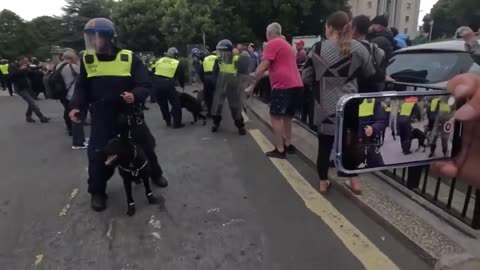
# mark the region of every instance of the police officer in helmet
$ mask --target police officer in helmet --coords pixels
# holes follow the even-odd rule
[[[240,71],[246,71],[248,74],[248,65],[247,68],[238,65],[242,63],[249,64],[249,56],[239,55],[234,55],[232,42],[227,39],[219,41],[216,47],[218,57],[215,62],[213,74],[214,73],[217,80],[216,88],[213,100],[212,109],[211,113],[214,121],[214,125],[212,128],[212,132],[217,132],[221,123],[223,106],[226,98],[228,101],[232,117],[240,135],[246,135],[244,120],[242,116],[244,93],[245,94],[244,90],[250,79],[250,75],[241,73]]]
[[[87,23],[84,30],[86,50],[82,58],[79,78],[77,82],[75,92],[71,102],[71,110],[69,114],[72,121],[79,123],[80,111],[89,108],[91,115],[91,135],[88,150],[89,169],[88,191],[91,195],[91,208],[96,211],[103,211],[106,207],[106,186],[107,182],[114,172],[114,168],[105,165],[106,157],[102,150],[109,140],[117,136],[125,128],[117,121],[128,111],[133,107],[143,103],[147,97],[151,86],[145,66],[131,51],[122,49],[115,46],[115,31],[113,23],[109,20],[104,18],[94,18]],[[154,183],[164,188],[169,184],[162,176],[162,171],[160,167],[154,149],[156,142],[145,124],[141,140],[132,136],[135,143],[142,147],[146,154],[152,170],[151,178]]]
[[[172,125],[171,121],[173,117],[173,128],[177,129],[185,126],[182,122],[182,110],[179,95],[175,87],[175,81],[178,81],[180,87],[184,88],[185,84],[185,74],[184,69],[179,60],[177,60],[179,53],[175,47],[170,47],[164,57],[160,58],[155,64],[153,70],[153,85],[156,96],[157,103],[158,103],[164,120],[165,120],[167,127]],[[172,108],[170,114],[169,103]]]

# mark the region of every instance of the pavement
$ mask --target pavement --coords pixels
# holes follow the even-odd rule
[[[367,214],[344,193],[334,189],[326,197],[317,193],[318,178],[315,170],[297,155],[289,155],[288,160],[276,160],[265,157],[264,152],[271,149],[271,131],[251,113],[247,115],[248,135],[242,137],[238,135],[227,110],[219,134],[210,133],[211,120],[206,127],[188,124],[183,130],[168,129],[162,120],[158,106],[151,104],[145,118],[157,140],[157,153],[170,185],[165,189],[154,188],[154,193],[164,198],[164,202],[158,205],[147,205],[142,186],[135,186],[134,194],[137,204],[137,214],[133,217],[126,216],[126,199],[120,178],[116,174],[108,183],[108,209],[100,214],[89,209],[89,195],[86,191],[87,162],[85,151],[71,151],[71,139],[66,134],[62,116],[62,107],[58,102],[41,100],[39,106],[53,121],[48,124],[27,124],[24,119],[25,103],[18,97],[0,96],[1,150],[0,214],[0,269],[102,269],[164,269],[169,270],[212,269],[243,270],[247,269],[298,270],[321,269],[433,269],[415,251],[410,249],[394,234]],[[184,122],[189,123],[193,118],[184,110]]]
[[[380,152],[383,158],[385,165],[395,165],[415,162],[428,160],[435,159],[443,158],[441,138],[439,137],[436,142],[437,146],[434,155],[432,158],[429,157],[430,153],[430,148],[429,143],[426,139],[425,142],[426,148],[420,147],[417,139],[413,139],[412,142],[411,149],[412,153],[407,155],[403,154],[401,146],[401,141],[398,133],[394,141],[394,137],[393,139],[391,128],[388,126],[385,132],[385,137],[383,146],[380,148]],[[423,131],[425,126],[428,122],[424,122],[420,123],[413,123],[411,127],[419,129]],[[449,139],[448,151],[447,156],[451,151],[451,145],[452,139]]]

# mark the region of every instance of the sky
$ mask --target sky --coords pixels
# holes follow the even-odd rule
[[[63,13],[61,9],[65,4],[65,0],[0,0],[0,10],[8,9],[16,13],[26,20],[30,20],[36,17],[44,15],[55,15],[59,16]],[[421,0],[419,22],[422,23],[423,16],[428,13],[432,7],[438,0]]]

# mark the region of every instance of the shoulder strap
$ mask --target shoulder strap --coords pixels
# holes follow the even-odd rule
[[[54,70],[54,72],[58,70],[60,73],[63,69],[67,64],[68,63],[62,63],[58,69],[57,70],[57,66],[55,66],[53,72]]]

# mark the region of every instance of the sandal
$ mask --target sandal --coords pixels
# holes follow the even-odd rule
[[[320,192],[322,195],[326,195],[328,192],[330,188],[331,184],[332,183],[328,180],[323,180],[325,181],[320,181],[320,189],[319,187]],[[321,188],[323,187],[322,183],[325,182],[326,182],[326,186],[325,188]]]

